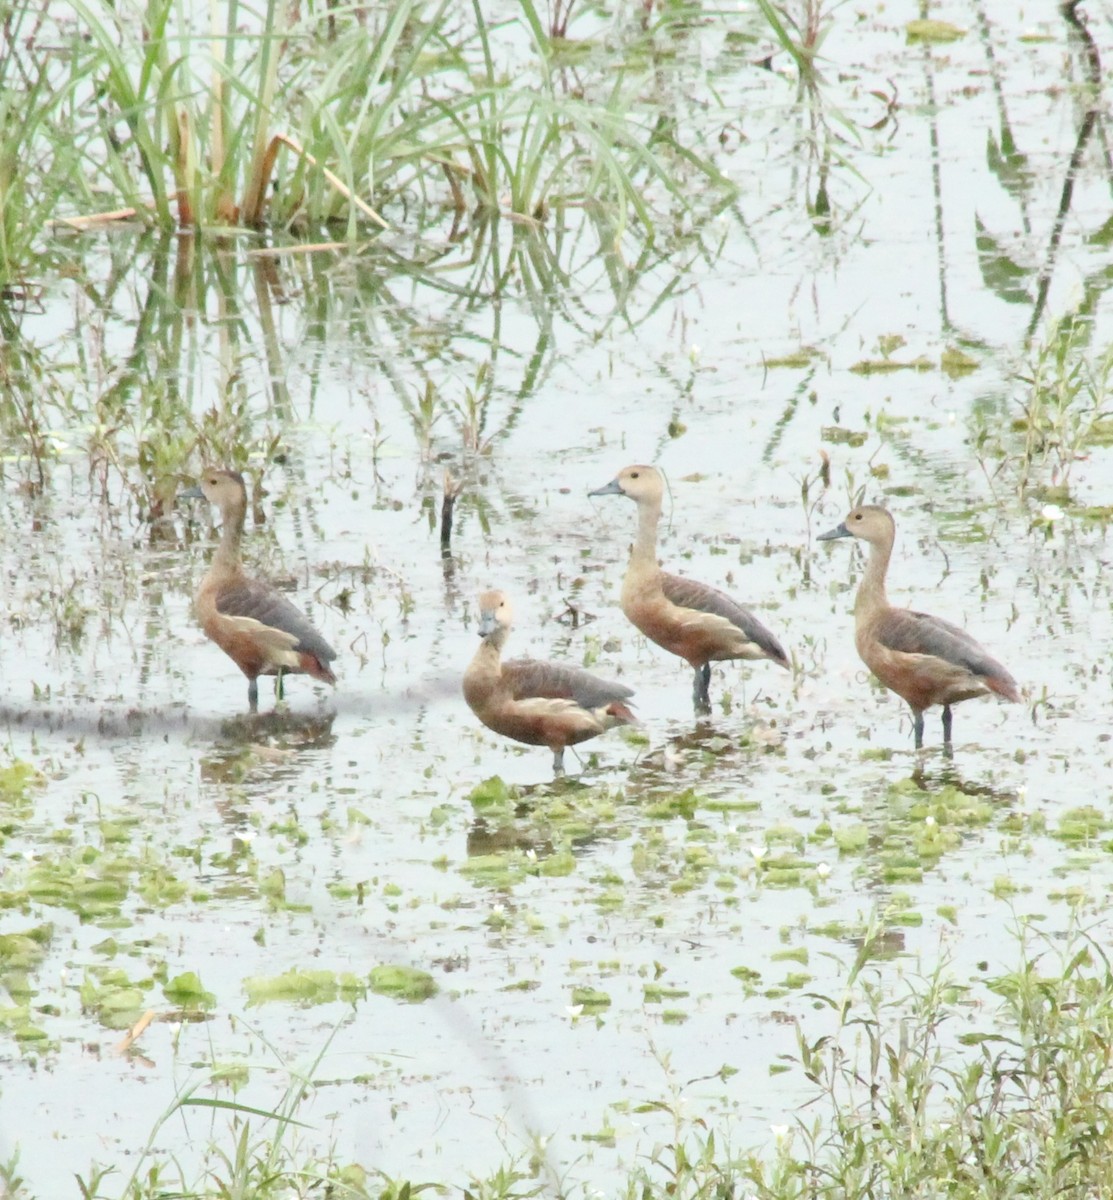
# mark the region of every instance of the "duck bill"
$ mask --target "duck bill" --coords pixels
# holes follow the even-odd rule
[[[196,500],[204,498],[204,493],[199,485],[194,485],[177,494],[179,500]]]
[[[617,494],[624,494],[618,479],[617,477],[604,486],[588,492],[589,497]]]
[[[478,634],[482,639],[496,632],[499,626],[496,617],[491,613],[482,613],[480,619],[478,630]]]
[[[831,540],[854,536],[843,521],[836,527],[822,534],[818,535],[817,540],[822,541]]]

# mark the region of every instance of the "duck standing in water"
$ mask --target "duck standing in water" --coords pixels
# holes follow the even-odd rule
[[[479,597],[481,643],[464,674],[463,691],[466,702],[482,723],[495,732],[528,745],[543,745],[552,750],[554,774],[563,774],[563,749],[599,735],[611,727],[637,722],[626,702],[634,693],[629,687],[601,679],[583,669],[555,663],[525,659],[502,661],[501,654],[512,624],[512,608],[503,591],[490,590]]]
[[[839,526],[817,537],[821,541],[857,536],[871,546],[866,570],[858,589],[855,604],[855,641],[859,656],[879,681],[906,701],[913,712],[915,749],[923,748],[924,710],[935,705],[942,705],[943,742],[947,749],[951,744],[953,703],[994,693],[1013,703],[1021,700],[1017,684],[1009,672],[963,629],[934,616],[890,606],[886,592],[886,577],[895,538],[895,522],[891,514],[881,506],[867,505],[854,508]]]
[[[277,675],[276,697],[283,698],[283,675],[304,673],[333,685],[337,680],[329,664],[337,655],[304,615],[271,584],[248,576],[242,567],[241,548],[248,498],[243,477],[237,472],[214,468],[205,470],[199,484],[181,493],[184,499],[204,498],[220,510],[222,521],[221,540],[195,595],[196,612],[206,635],[232,659],[249,680],[248,698],[251,712],[258,710],[258,676]]]
[[[714,587],[661,571],[657,559],[657,534],[664,492],[664,479],[657,467],[636,464],[623,469],[608,485],[590,492],[589,496],[625,495],[638,505],[638,528],[622,587],[621,606],[625,615],[646,637],[689,663],[694,672],[693,700],[697,709],[709,709],[710,662],[737,659],[766,659],[789,669],[788,656],[775,636],[748,610]]]

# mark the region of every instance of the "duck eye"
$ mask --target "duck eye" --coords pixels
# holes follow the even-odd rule
[[[630,477],[633,479],[638,479],[639,477],[639,473],[637,472],[632,472]]]
[[[854,514],[854,520],[859,521],[862,519],[863,514],[860,512]]]

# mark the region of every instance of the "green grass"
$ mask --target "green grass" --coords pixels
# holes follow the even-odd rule
[[[1084,314],[1070,314],[1051,325],[1043,341],[1032,350],[1026,372],[1018,376],[1020,391],[1011,420],[1004,427],[994,412],[979,417],[978,449],[1021,493],[1062,503],[1071,501],[1071,481],[1076,464],[1096,448],[1113,443],[1113,348],[1091,346],[1092,322]]]
[[[615,247],[631,225],[650,240],[671,205],[703,192],[734,193],[696,137],[643,95],[652,63],[633,54],[577,54],[577,87],[570,87],[561,62],[568,40],[552,38],[534,0],[523,0],[502,24],[493,26],[479,0],[467,7],[440,0],[406,0],[362,6],[266,3],[260,10],[237,2],[213,7],[209,23],[183,0],[160,0],[118,5],[101,0],[75,0],[76,23],[56,26],[48,11],[23,4],[11,9],[16,29],[29,31],[1,71],[8,86],[0,172],[9,242],[24,226],[18,221],[64,147],[68,171],[48,193],[56,215],[85,218],[122,207],[163,228],[332,226],[331,236],[366,237],[400,220],[414,204],[541,223],[554,208],[583,205],[606,213]]]

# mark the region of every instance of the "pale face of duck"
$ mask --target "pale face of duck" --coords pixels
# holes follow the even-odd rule
[[[817,540],[830,540],[846,537],[855,537],[874,545],[892,545],[895,535],[895,522],[890,513],[879,505],[864,505],[854,508],[839,526],[819,536]]]
[[[664,479],[660,471],[652,465],[635,464],[625,468],[608,484],[589,493],[590,496],[617,494],[625,495],[638,503],[660,503],[664,494]]]
[[[247,504],[247,494],[244,479],[239,473],[219,468],[205,468],[198,483],[179,494],[181,499],[186,500],[205,499],[218,508],[225,515],[238,512],[245,513]]]
[[[205,499],[222,511],[246,504],[246,487],[243,478],[239,473],[219,468],[209,468],[204,471],[199,484],[201,492]]]
[[[479,596],[479,635],[484,638],[500,632],[505,636],[509,631],[513,622],[513,612],[511,604],[505,593],[499,590],[488,590]]]

